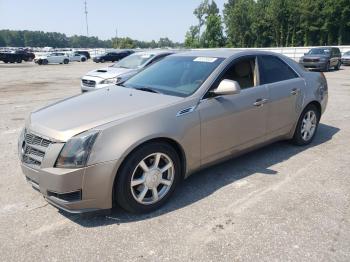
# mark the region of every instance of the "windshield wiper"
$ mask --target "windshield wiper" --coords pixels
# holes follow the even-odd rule
[[[160,93],[160,92],[154,89],[147,87],[139,87],[141,88],[136,88],[134,89],[148,92],[156,93]]]

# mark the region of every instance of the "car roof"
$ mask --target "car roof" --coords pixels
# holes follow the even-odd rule
[[[151,50],[147,51],[136,52],[132,55],[155,55],[168,54],[172,54],[176,52],[177,51],[165,50]]]
[[[280,54],[278,53],[267,51],[263,51],[251,49],[239,50],[241,49],[206,49],[208,50],[202,49],[204,50],[195,50],[187,51],[175,54],[175,56],[179,56],[206,57],[210,57],[223,58],[225,59],[237,54],[244,55],[269,55],[280,56]]]

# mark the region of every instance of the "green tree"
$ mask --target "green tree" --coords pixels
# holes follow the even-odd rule
[[[222,22],[221,17],[219,14],[219,10],[217,8],[216,13],[214,13],[210,14],[206,19],[205,26],[206,24],[206,28],[203,34],[202,39],[202,40],[204,47],[213,48],[220,47],[224,46],[224,39]]]
[[[199,46],[199,40],[198,42],[199,36],[199,30],[198,26],[191,26],[189,30],[187,32],[185,36],[185,41],[184,43],[185,47],[190,48],[198,48]]]

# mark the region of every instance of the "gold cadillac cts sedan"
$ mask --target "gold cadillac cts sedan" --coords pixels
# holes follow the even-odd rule
[[[179,53],[169,56],[147,68],[123,83],[67,99],[34,112],[30,115],[20,136],[18,146],[22,169],[28,182],[45,197],[48,202],[61,209],[76,213],[109,209],[116,203],[128,211],[138,213],[149,212],[158,208],[168,200],[181,180],[197,170],[215,162],[231,157],[278,140],[291,140],[297,145],[309,145],[315,136],[320,118],[327,105],[328,93],[327,83],[323,74],[307,71],[291,59],[275,53],[254,51],[210,50]]]

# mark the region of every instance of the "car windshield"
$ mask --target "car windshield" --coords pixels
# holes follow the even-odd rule
[[[135,54],[128,56],[112,66],[113,67],[118,68],[122,68],[135,69],[140,67],[143,65],[153,57],[154,57],[154,54]]]
[[[350,51],[348,51],[344,53],[344,55],[349,56],[350,56]]]
[[[131,78],[122,85],[126,87],[146,90],[153,90],[156,92],[172,95],[184,97],[188,96],[195,92],[224,59],[223,58],[207,57],[174,56],[170,56],[151,66],[142,71],[138,74]]]
[[[311,49],[308,53],[308,54],[313,55],[326,55],[330,53],[330,50],[328,49],[316,48],[318,49]]]

